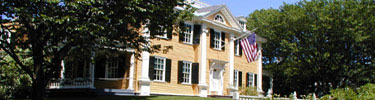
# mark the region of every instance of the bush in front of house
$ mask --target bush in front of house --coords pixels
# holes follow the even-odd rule
[[[257,88],[253,86],[249,86],[251,87],[239,87],[239,91],[240,95],[256,96],[258,96]]]
[[[20,98],[27,98],[30,96],[31,92],[31,78],[16,65],[14,60],[8,56],[6,55],[1,55],[0,66],[0,99]],[[30,61],[24,61],[24,63],[30,63]]]
[[[367,100],[374,99],[375,97],[375,84],[367,84],[355,89],[351,88],[344,88],[334,89],[330,91],[331,93],[331,94],[323,96],[321,99],[324,100],[339,99],[337,100]]]

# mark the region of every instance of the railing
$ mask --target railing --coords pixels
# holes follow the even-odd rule
[[[55,79],[50,82],[48,86],[49,89],[59,89],[66,88],[64,89],[69,88],[89,88],[93,87],[92,85],[92,81],[90,79],[82,78],[76,78],[74,79]]]

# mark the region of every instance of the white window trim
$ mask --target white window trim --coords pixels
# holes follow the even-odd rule
[[[192,62],[187,61],[183,61],[183,65],[186,65],[184,64],[189,63],[190,64],[189,68],[190,66],[189,70],[190,68],[189,72],[190,70],[189,75],[189,82],[181,82],[181,84],[185,84],[190,85],[192,82]],[[183,73],[182,72],[182,74],[183,74]]]
[[[217,22],[221,23],[226,24],[226,22],[224,18],[221,14],[217,14],[214,16],[214,20]],[[222,23],[220,20],[216,20],[216,16],[217,18],[218,16],[222,19]]]
[[[239,25],[240,24],[242,28],[246,29],[246,23],[242,21],[239,21]]]
[[[251,86],[255,86],[255,82],[254,84],[255,80],[255,76],[254,73],[248,72],[249,76],[251,73],[252,77],[252,80],[250,81],[249,77],[246,78],[248,78],[247,81],[248,79],[247,84],[249,84],[249,82],[252,82],[250,85]]]
[[[240,56],[240,52],[243,52],[241,51],[240,50],[240,41],[238,40],[239,41],[235,41],[234,45],[235,43],[234,47],[235,46],[234,48],[236,48],[235,51],[236,51],[235,54],[236,56]],[[237,42],[237,43],[236,44],[236,42]]]
[[[113,77],[111,78],[109,78],[109,63],[113,63],[113,62],[117,63],[116,71],[117,70],[118,71],[120,66],[119,65],[119,61],[115,60],[117,61],[112,61],[114,60],[110,61],[107,60],[106,62],[105,69],[105,79],[119,79],[116,77],[111,76]],[[117,74],[119,73],[114,73]],[[113,67],[113,66],[112,65],[112,67]],[[112,72],[112,74],[113,74],[113,73]],[[122,79],[122,78],[121,77],[121,79]]]
[[[160,35],[156,35],[157,38],[168,39],[167,34],[167,30],[164,30],[164,33],[166,34]],[[161,29],[163,28],[162,26]]]
[[[156,78],[152,81],[157,82],[165,82],[166,66],[166,58],[165,57],[155,56],[155,59],[153,60],[161,59],[165,60],[163,62],[163,72],[162,70],[163,73],[162,80],[156,80]],[[155,71],[155,66],[153,66],[154,68]],[[154,62],[155,62],[155,61],[154,60]],[[155,74],[155,73],[154,72],[154,74]],[[154,75],[154,77],[155,77],[155,76]]]
[[[214,30],[215,31],[215,34],[214,35],[218,32],[219,33],[219,39],[218,40],[219,41],[219,44],[216,44],[216,45],[218,45],[218,48],[217,48],[214,46],[214,48],[213,49],[215,49],[215,50],[221,50],[223,46],[224,47],[222,44],[223,41],[222,41],[222,36],[223,34],[222,34],[222,31],[219,31],[219,30]],[[214,40],[214,43],[216,43],[216,41]],[[214,39],[215,39],[215,36],[214,36]],[[225,35],[225,34],[224,34]],[[215,44],[214,44],[215,45]]]
[[[232,81],[236,82],[232,84],[236,87],[240,86],[239,85],[239,71],[238,70],[234,70],[235,74],[234,72],[234,80]]]
[[[186,24],[191,26],[190,33],[191,34],[189,38],[190,40],[190,42],[186,42],[185,40],[181,41],[186,44],[193,44],[193,37],[194,33],[193,35],[194,29],[194,27],[192,23],[190,22],[184,22],[184,27],[185,25]],[[184,34],[183,38],[184,37],[186,36],[184,35],[188,33],[184,31],[183,34],[184,32],[183,36]]]

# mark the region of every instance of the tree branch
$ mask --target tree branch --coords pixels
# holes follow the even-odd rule
[[[10,45],[7,41],[1,40],[0,39],[1,43],[5,43],[9,46],[7,47],[3,46],[5,45],[0,45],[0,48],[6,52],[6,53],[10,55],[13,60],[16,61],[16,62],[21,68],[23,70],[28,74],[31,76],[33,76],[33,74],[31,70],[31,69],[28,68],[28,66],[26,66],[22,63],[17,55],[14,50],[14,49],[16,49],[11,46]]]

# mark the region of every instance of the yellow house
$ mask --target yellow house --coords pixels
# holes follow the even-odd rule
[[[127,53],[120,53],[114,56],[107,52],[102,52],[98,51],[93,55],[100,56],[106,56],[101,58],[94,58],[96,63],[91,63],[86,60],[64,61],[61,79],[53,82],[49,86],[50,89],[90,88],[105,93],[111,93],[115,95],[173,95],[196,96],[206,97],[209,96],[232,96],[237,99],[239,95],[238,87],[244,87],[253,86],[257,87],[258,92],[262,92],[262,61],[261,59],[248,63],[246,58],[239,43],[239,38],[253,34],[251,31],[246,30],[246,19],[243,17],[234,17],[229,9],[224,5],[219,5],[211,6],[195,0],[194,6],[198,9],[194,14],[195,16],[191,21],[187,21],[182,25],[188,29],[176,35],[163,35],[151,40],[151,45],[160,45],[161,51],[156,53],[140,52],[141,56],[140,59],[136,59],[131,49],[123,50]],[[256,37],[259,54],[258,58],[262,58],[261,51],[261,43],[266,41],[260,37]],[[69,79],[72,81],[65,84],[61,82]],[[147,29],[144,29],[143,33],[147,38]],[[182,8],[176,7],[176,9],[184,9]]]

